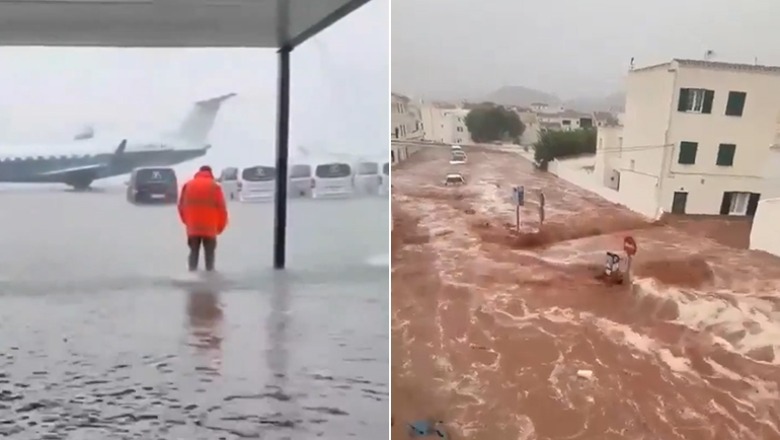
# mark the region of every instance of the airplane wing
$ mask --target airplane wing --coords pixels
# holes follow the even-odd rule
[[[90,164],[92,165],[87,165],[56,170],[43,173],[39,174],[40,176],[53,177],[63,177],[70,175],[80,174],[80,173],[96,171],[105,167],[106,167],[106,164]]]
[[[67,168],[50,171],[39,174],[41,176],[61,179],[65,180],[67,176],[74,177],[80,174],[89,173],[87,174],[94,175],[96,171],[97,171],[107,167],[110,167],[113,161],[123,154],[127,145],[127,141],[125,138],[119,145],[108,163],[98,163]]]

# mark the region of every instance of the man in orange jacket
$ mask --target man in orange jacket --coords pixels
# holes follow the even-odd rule
[[[217,236],[223,232],[228,222],[228,214],[222,190],[220,186],[214,179],[210,166],[202,166],[192,179],[187,182],[182,188],[178,205],[178,209],[181,220],[185,225],[190,249],[188,264],[190,272],[198,269],[200,248],[204,248],[205,266],[207,271],[212,271],[214,267],[215,253],[217,242]]]

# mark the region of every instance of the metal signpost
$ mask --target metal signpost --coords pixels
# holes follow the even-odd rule
[[[623,248],[627,256],[626,276],[630,283],[630,273],[633,256],[637,253],[638,248],[635,239],[631,236],[625,236],[623,243]]]
[[[520,209],[524,204],[524,186],[518,186],[513,188],[513,202],[515,203],[516,211],[516,231],[520,231]]]

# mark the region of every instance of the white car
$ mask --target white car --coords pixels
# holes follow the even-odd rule
[[[380,190],[382,194],[388,194],[390,189],[390,166],[389,162],[385,162],[382,167],[382,177],[381,175],[382,182]]]
[[[374,195],[378,194],[383,180],[379,173],[379,164],[376,162],[365,161],[357,164],[354,179],[354,188],[357,194]]]
[[[288,196],[291,198],[310,198],[315,184],[314,178],[312,175],[312,169],[311,165],[305,164],[295,164],[290,166],[288,176]]]
[[[459,150],[454,150],[451,155],[450,164],[464,164],[468,161],[467,160],[466,154]]]
[[[312,192],[312,197],[316,199],[325,198],[339,198],[350,197],[354,194],[353,177],[352,167],[348,163],[332,162],[318,165],[315,169],[314,185]]]
[[[276,188],[276,171],[275,167],[259,165],[245,168],[240,172],[240,187],[239,200],[243,202],[259,202],[270,201],[274,199]]]
[[[447,186],[453,186],[462,185],[466,183],[465,179],[461,174],[457,173],[452,173],[447,175],[444,181],[444,185]]]
[[[241,183],[239,180],[239,169],[235,167],[228,167],[223,169],[217,180],[221,185],[225,198],[229,200],[234,200],[238,199],[241,188]]]

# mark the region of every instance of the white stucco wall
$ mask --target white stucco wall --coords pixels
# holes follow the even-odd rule
[[[757,211],[753,221],[750,237],[750,249],[765,251],[774,255],[780,256],[780,235],[777,231],[780,217],[780,198],[775,198],[771,199],[766,199],[759,202]]]
[[[618,126],[599,126],[597,130],[596,158],[594,167],[594,174],[597,181],[601,182],[607,187],[609,184],[608,180],[612,170],[617,167],[617,161],[621,156],[620,148],[622,145],[622,127]]]

